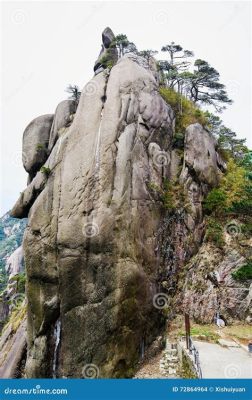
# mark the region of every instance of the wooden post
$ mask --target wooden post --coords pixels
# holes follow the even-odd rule
[[[185,323],[186,339],[186,346],[188,350],[190,347],[190,325],[189,314],[187,313],[185,313]]]

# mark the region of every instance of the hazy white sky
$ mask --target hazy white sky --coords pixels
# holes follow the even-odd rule
[[[1,97],[1,204],[0,215],[10,209],[17,199],[21,191],[25,188],[27,175],[23,169],[21,160],[22,150],[22,135],[25,128],[33,118],[46,113],[54,113],[57,104],[68,96],[64,91],[68,83],[80,85],[81,89],[93,74],[93,64],[100,50],[102,30],[107,26],[111,27],[115,34],[124,33],[136,44],[139,50],[149,48],[160,50],[161,46],[173,41],[180,43],[182,47],[194,51],[196,57],[205,59],[220,72],[221,82],[225,84],[228,92],[234,103],[222,115],[225,124],[237,132],[238,136],[247,138],[249,146],[252,147],[251,129],[251,3],[246,1],[228,2],[208,1],[124,2],[117,1],[107,2],[66,1],[46,2],[35,1],[25,2],[9,2],[2,2],[2,22],[1,26],[2,48],[1,82],[2,86]]]

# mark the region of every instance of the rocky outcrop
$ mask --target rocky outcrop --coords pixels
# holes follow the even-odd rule
[[[51,151],[63,130],[70,126],[77,108],[77,105],[75,100],[68,99],[61,102],[59,104],[56,109],[51,129],[49,138],[48,151],[51,152]]]
[[[216,159],[214,139],[198,125],[189,126],[187,133],[183,171],[171,164],[173,157],[172,141],[175,118],[172,110],[159,94],[155,74],[150,67],[145,68],[138,56],[127,55],[121,58],[112,69],[98,74],[84,87],[73,123],[56,136],[50,133],[51,151],[44,165],[21,195],[11,213],[17,217],[30,216],[24,239],[24,249],[27,277],[28,317],[28,347],[26,371],[27,378],[44,377],[84,377],[91,363],[99,377],[131,377],[142,352],[162,331],[165,319],[156,300],[160,294],[171,298],[176,290],[178,274],[184,264],[197,250],[203,235],[203,222],[201,201],[211,186],[217,182],[220,171]],[[168,194],[165,184],[172,174],[179,188],[178,203],[176,210],[166,208],[165,199]],[[104,46],[107,50],[112,36],[103,37]],[[202,160],[208,155],[208,169]],[[193,144],[193,137],[199,142],[197,149]]]
[[[216,144],[212,135],[208,132],[199,124],[191,124],[186,130],[184,141],[184,149],[183,153],[177,149],[173,149],[170,154],[171,158],[170,167],[168,170],[168,178],[170,181],[170,187],[168,191],[163,193],[163,197],[168,199],[167,211],[161,222],[157,236],[157,247],[160,253],[162,261],[159,267],[159,284],[160,290],[165,291],[170,300],[169,301],[170,312],[168,316],[170,319],[176,314],[177,300],[177,294],[180,290],[181,280],[185,265],[188,263],[192,256],[196,254],[203,240],[205,232],[205,227],[202,204],[205,197],[213,186],[218,183],[221,173],[221,171],[216,161]],[[207,156],[206,162],[209,168],[205,169],[205,160]]]
[[[124,58],[128,58],[132,60],[138,64],[140,66],[150,71],[150,72],[154,77],[158,85],[159,81],[159,74],[158,67],[156,61],[153,57],[149,57],[148,61],[146,58],[145,58],[139,55],[135,52],[126,52],[124,56]]]
[[[219,170],[218,161],[220,158],[216,151],[216,143],[212,134],[204,129],[199,123],[191,125],[186,129],[185,137],[184,168],[182,176],[186,181],[186,175],[192,173],[194,180],[200,182],[201,185],[207,185],[208,188],[217,186],[221,174]]]
[[[0,220],[0,276],[0,332],[8,317],[10,312],[12,299],[16,292],[16,284],[15,277],[24,270],[23,254],[21,245],[26,224],[26,220],[25,219],[21,221],[10,217],[9,213],[6,213]]]
[[[48,114],[36,118],[28,125],[23,134],[23,149],[22,154],[23,164],[25,169],[29,174],[31,180],[40,168],[45,162],[48,156],[48,146],[51,128],[53,120],[54,114]]]
[[[201,247],[198,253],[190,262],[187,267],[186,278],[181,288],[182,298],[182,312],[189,312],[195,321],[199,323],[211,323],[215,322],[216,314],[219,314],[226,324],[230,324],[234,321],[240,320],[244,321],[251,322],[252,312],[252,282],[249,280],[242,282],[233,279],[232,274],[239,269],[242,265],[246,264],[246,256],[251,255],[251,242],[237,239],[237,237],[232,237],[232,233],[226,233],[225,238],[225,245],[223,249],[217,248],[214,244],[204,243]]]
[[[12,210],[12,215],[17,218],[23,218],[27,217],[31,206],[37,197],[44,188],[52,168],[52,163],[46,160],[52,160],[53,157],[49,158],[51,151],[59,138],[59,147],[63,134],[66,133],[73,121],[77,105],[75,100],[65,100],[58,104],[54,115],[50,115],[50,123],[47,122],[49,116],[38,117],[29,124],[24,133],[23,138],[23,165],[29,174],[28,185],[26,190],[21,195]],[[32,151],[32,146],[36,141],[35,149]],[[33,138],[29,142],[29,137]],[[40,144],[36,143],[40,140]]]
[[[77,105],[75,100],[65,100],[60,102],[56,109],[55,114],[49,114],[40,116],[36,118],[28,125],[23,134],[23,147],[22,154],[23,166],[29,175],[28,184],[32,181],[36,174],[45,163],[52,149],[61,133],[71,125],[74,115],[76,111]]]
[[[237,282],[232,277],[232,273],[242,266],[251,255],[251,242],[242,246],[242,232],[240,223],[230,220],[225,227],[224,231],[225,243],[224,247],[220,248],[213,244],[209,244],[204,236],[205,232],[205,225],[202,208],[203,201],[210,188],[217,186],[220,180],[222,173],[226,170],[226,166],[220,155],[216,150],[216,143],[212,135],[198,124],[193,124],[186,129],[184,159],[183,167],[180,177],[180,181],[186,190],[187,196],[185,223],[188,231],[183,230],[182,243],[191,243],[185,250],[185,244],[182,248],[186,251],[187,255],[184,259],[183,268],[180,273],[175,300],[181,313],[188,312],[194,320],[200,323],[213,323],[218,312],[228,323],[238,319],[250,321],[251,311],[251,296],[250,281],[244,282]],[[232,226],[233,222],[235,233],[232,237]],[[184,239],[193,236],[192,240]],[[190,259],[194,255],[192,261]]]
[[[222,174],[217,159],[221,160],[220,156],[216,151],[216,143],[213,135],[204,129],[200,124],[196,123],[189,126],[186,130],[184,142],[184,149],[183,168],[179,179],[181,184],[185,187],[188,200],[188,206],[190,209],[186,216],[187,222],[187,227],[197,235],[197,225],[203,221],[202,204],[204,198],[212,187],[218,186],[219,181]],[[176,166],[176,159],[173,160]]]
[[[117,50],[115,46],[113,46],[113,41],[115,37],[112,31],[108,26],[103,32],[102,35],[102,47],[97,60],[96,61],[94,66],[94,70],[95,74],[97,74],[103,71],[106,67],[108,62],[112,62],[112,65],[116,63],[118,59],[118,57]]]
[[[9,276],[9,278],[24,271],[23,254],[23,249],[21,245],[20,247],[15,250],[7,260],[6,263],[5,269],[7,273]]]
[[[23,377],[24,373],[24,369],[26,356],[26,325],[25,306],[23,306],[15,316],[12,316],[11,319],[5,327],[2,334],[0,338],[0,378],[19,378]]]
[[[23,250],[21,245],[19,248],[15,250],[7,260],[5,267],[7,279],[6,280],[6,286],[2,289],[0,297],[0,327],[4,326],[4,324],[7,320],[12,310],[25,298],[24,290],[22,287],[22,292],[21,294],[18,285],[18,280],[19,274],[24,273],[24,265]]]

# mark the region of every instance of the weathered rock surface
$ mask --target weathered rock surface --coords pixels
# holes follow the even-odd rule
[[[124,55],[124,58],[129,58],[135,62],[142,67],[150,71],[153,75],[158,83],[159,81],[159,74],[157,64],[154,58],[152,57],[150,57],[148,61],[143,57],[137,54],[132,52],[129,52]]]
[[[74,113],[75,114],[77,106],[75,100],[74,100],[68,99],[70,100],[65,100],[59,103],[59,104],[56,109],[50,133],[49,143],[48,148],[49,152],[51,151],[57,140],[62,129],[63,129],[71,125],[72,121],[72,117]]]
[[[49,114],[47,115],[43,115],[36,118],[28,125],[24,132],[23,137],[23,150],[22,155],[24,168],[30,175],[32,179],[36,173],[45,162],[48,156],[48,146],[51,128],[53,120],[54,114]]]
[[[103,41],[104,48],[108,49],[110,46],[112,42],[115,38],[115,36],[111,29],[108,26],[107,29],[106,27],[102,33],[102,43]]]
[[[198,236],[199,242],[203,232],[200,222],[203,222],[202,202],[211,188],[218,185],[221,175],[221,169],[217,161],[216,143],[214,137],[199,124],[197,123],[187,127],[185,135],[184,155],[183,168],[179,179],[181,184],[186,188],[188,204],[187,205],[188,212],[186,216],[186,224],[189,231],[194,232],[194,236]],[[174,166],[178,164],[174,154]],[[221,160],[220,156],[218,155],[219,159]]]
[[[10,277],[20,273],[24,271],[23,254],[23,250],[22,245],[15,250],[7,260],[6,263],[5,269],[7,273],[9,276]]]
[[[47,174],[40,171],[36,173],[35,177],[27,187],[24,192],[22,192],[18,200],[11,211],[11,215],[16,218],[23,218],[27,217],[31,206],[35,200],[36,198],[43,189],[45,185],[47,180]],[[49,168],[47,163],[46,162],[45,167],[45,168]]]
[[[27,160],[28,148],[28,141],[29,137],[26,133],[27,129],[30,136],[32,131],[35,137],[40,137],[40,131],[44,132],[50,125],[50,129],[47,132],[46,139],[43,146],[43,150],[38,149],[38,143],[36,146],[37,151],[33,155],[35,160],[32,169],[28,170],[29,174],[28,185],[25,191],[21,195],[12,210],[12,216],[19,218],[24,218],[28,216],[29,209],[39,194],[43,189],[46,183],[48,177],[55,164],[55,153],[60,146],[63,134],[66,133],[73,121],[76,110],[76,102],[73,100],[64,100],[57,106],[52,123],[45,125],[45,129],[43,130],[41,125],[33,124],[34,121],[39,120],[42,124],[43,118],[41,117],[36,118],[28,127],[24,132],[23,145],[23,156],[24,160]],[[53,154],[50,158],[49,156],[52,151],[54,146],[56,147]],[[41,165],[42,158],[39,158],[43,151],[43,162]],[[59,140],[58,147],[54,145]],[[32,154],[31,148],[30,153]]]
[[[62,131],[71,125],[77,106],[75,100],[65,100],[60,102],[56,109],[55,114],[49,114],[40,116],[36,118],[28,125],[23,134],[23,147],[22,156],[24,168],[29,174],[28,185],[32,180],[38,171],[45,163],[51,151]]]
[[[220,174],[218,174],[219,170],[216,149],[215,150],[216,145],[215,140],[211,134],[207,131],[198,123],[191,125],[186,129],[185,140],[185,148],[184,167],[183,176],[187,174],[188,172],[193,171],[195,179],[199,181],[203,184],[207,184],[208,186],[213,187],[217,185],[219,181]]]
[[[247,253],[244,254],[244,249],[239,245],[239,241],[233,239],[229,242],[230,236],[227,233],[225,249],[220,249],[209,243],[204,243],[197,254],[191,261],[188,266],[188,270],[182,292],[182,311],[186,311],[199,323],[211,323],[215,322],[216,313],[219,313],[226,323],[229,324],[236,320],[241,320],[251,322],[252,310],[252,281],[241,282],[237,281],[232,278],[232,273],[246,263],[246,255],[251,254],[251,245],[248,246]]]

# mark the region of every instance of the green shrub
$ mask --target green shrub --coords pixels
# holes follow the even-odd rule
[[[25,273],[20,273],[16,275],[15,275],[12,280],[12,281],[16,281],[17,283],[17,292],[20,293],[24,293],[25,291],[26,276]]]
[[[48,167],[43,166],[40,168],[40,172],[42,173],[47,177],[50,175],[51,169]]]
[[[234,279],[240,281],[244,281],[252,279],[252,261],[249,261],[248,263],[242,266],[236,271],[231,274],[233,278]]]
[[[206,117],[204,112],[197,108],[194,103],[172,89],[168,88],[161,87],[159,90],[161,95],[166,102],[166,103],[170,105],[175,113],[176,119],[175,127],[175,131],[178,132],[184,133],[186,128],[191,124],[195,123],[199,123],[204,126],[206,125],[208,121]]]
[[[205,237],[208,242],[211,242],[218,246],[220,248],[222,248],[223,247],[225,243],[224,238],[224,233],[222,225],[215,219],[213,218],[208,218],[207,220],[207,224],[206,235]]]
[[[38,143],[36,147],[37,151],[44,150],[45,148],[45,146],[44,145],[39,143],[39,145]]]
[[[174,196],[174,194],[171,187],[165,189],[162,194],[161,198],[163,205],[166,210],[174,211],[176,207],[176,202]]]
[[[179,208],[184,207],[185,203],[185,194],[183,186],[175,182],[164,179],[162,186],[162,187],[157,186],[156,184],[152,182],[148,183],[148,186],[149,190],[153,191],[158,197],[162,204],[165,209],[170,211],[174,211]]]
[[[241,226],[242,233],[246,236],[250,237],[251,235],[252,237],[252,223],[248,222],[247,222]]]
[[[173,182],[166,179],[163,182],[163,188],[161,196],[161,199],[165,209],[169,210],[170,211],[174,211],[179,208],[183,208],[185,204],[185,196],[184,187],[178,183]]]
[[[103,55],[99,61],[100,61],[101,65],[105,68],[111,69],[114,65],[115,63],[109,52],[107,50],[107,53]]]
[[[184,136],[185,136],[183,132],[176,132],[173,137],[173,147],[180,149],[183,149],[184,147]]]
[[[233,159],[229,159],[227,166],[227,172],[223,176],[220,182],[219,188],[212,189],[205,200],[203,206],[206,213],[209,214],[213,213],[214,215],[223,216],[228,212],[230,212],[245,215],[252,215],[252,186],[250,180],[248,179],[247,172],[244,168],[238,165]]]
[[[209,214],[213,213],[217,215],[217,214],[224,213],[222,212],[226,209],[227,203],[227,196],[225,192],[221,189],[219,188],[215,188],[210,191],[205,200],[203,203],[203,210]]]
[[[8,282],[8,276],[6,272],[4,271],[2,272],[0,272],[0,293],[5,290],[6,287]]]
[[[230,159],[227,165],[227,170],[226,174],[222,178],[220,186],[227,195],[227,207],[232,208],[234,202],[239,202],[248,198],[246,191],[247,181],[246,176],[246,172],[244,168],[237,165],[233,159]]]
[[[230,157],[228,151],[224,149],[217,145],[216,150],[219,154],[223,161],[227,163],[229,161]]]
[[[252,215],[252,200],[248,199],[245,199],[238,202],[233,202],[232,206],[230,209],[230,211],[232,211],[238,214],[247,215]]]

